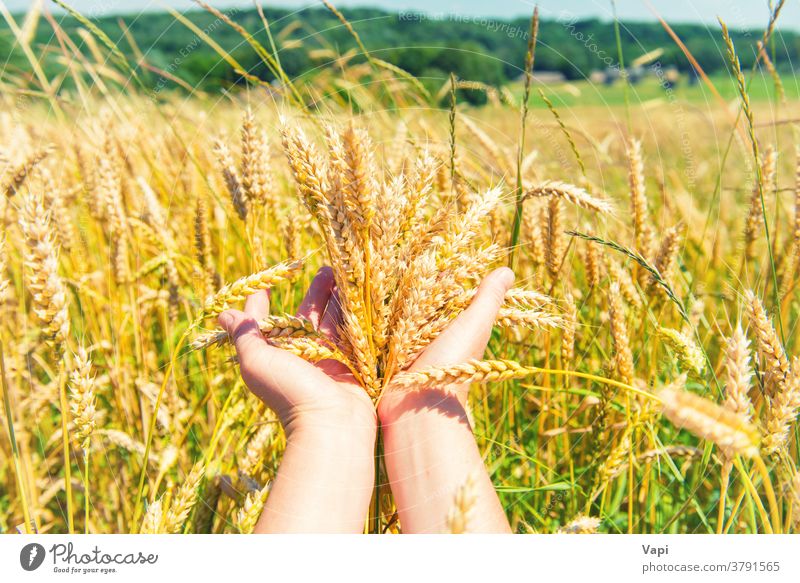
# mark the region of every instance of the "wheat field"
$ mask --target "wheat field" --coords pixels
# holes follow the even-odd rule
[[[280,461],[285,439],[276,418],[244,386],[225,333],[217,330],[215,316],[259,288],[272,290],[272,315],[260,327],[272,343],[309,360],[334,359],[344,362],[375,403],[388,385],[410,389],[434,382],[471,382],[470,416],[484,459],[514,531],[522,533],[800,533],[800,356],[800,140],[797,104],[781,98],[751,103],[732,43],[728,45],[732,82],[739,87],[739,100],[691,106],[667,99],[640,103],[632,86],[629,105],[558,108],[527,77],[520,97],[487,88],[488,104],[476,108],[459,100],[460,80],[450,79],[438,104],[416,80],[376,59],[333,67],[306,83],[273,88],[259,84],[215,98],[108,89],[115,73],[84,63],[95,86],[61,97],[7,86],[0,101],[0,337],[3,403],[0,413],[0,532],[246,533],[252,531]],[[517,279],[500,314],[484,361],[407,373],[412,360],[468,303],[481,276],[499,265],[513,266]],[[294,313],[315,271],[324,264],[333,268],[345,317],[340,344],[329,343]],[[379,463],[374,516],[365,519],[365,532],[402,532]],[[352,89],[345,100],[335,90],[344,82]]]

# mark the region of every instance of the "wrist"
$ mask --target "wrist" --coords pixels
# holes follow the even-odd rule
[[[316,410],[296,410],[282,417],[282,423],[286,434],[287,442],[299,441],[310,442],[318,442],[322,444],[334,444],[347,447],[349,451],[366,450],[372,456],[377,430],[377,421],[374,409],[365,411],[359,410],[340,410],[332,411]]]
[[[460,420],[469,425],[466,409],[466,393],[461,390],[428,388],[414,391],[390,391],[383,395],[376,410],[382,426],[387,427],[400,422],[423,421],[427,418],[443,416]]]

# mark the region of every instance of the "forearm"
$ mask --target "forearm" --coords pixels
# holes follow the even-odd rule
[[[372,492],[374,477],[374,428],[341,425],[329,426],[313,426],[294,429],[288,434],[286,449],[273,485],[255,531],[259,533],[304,533],[319,532],[342,533],[362,533]]]
[[[452,510],[457,490],[469,481],[475,503],[469,514],[468,531],[478,533],[510,533],[508,522],[482,460],[463,407],[455,397],[434,391],[408,397],[417,401],[392,408],[392,412],[382,417],[386,467],[403,531],[407,533],[436,533],[447,532],[447,514]]]

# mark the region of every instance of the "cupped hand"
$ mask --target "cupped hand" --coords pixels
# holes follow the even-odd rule
[[[229,310],[219,315],[219,323],[231,337],[237,352],[242,377],[249,389],[277,414],[288,435],[300,428],[324,428],[345,431],[362,430],[368,435],[376,430],[376,413],[371,400],[344,364],[333,359],[312,363],[269,343],[259,330],[258,321],[269,315],[270,297],[265,290],[248,297],[244,311]],[[296,315],[310,320],[319,331],[334,343],[338,341],[338,330],[341,323],[341,310],[337,300],[333,273],[329,267],[323,267],[316,274]]]
[[[469,360],[483,358],[498,313],[503,304],[506,293],[514,283],[514,274],[509,268],[499,268],[490,273],[481,283],[470,305],[449,324],[445,329],[419,356],[408,370],[417,371],[427,367],[459,364]],[[391,383],[382,396],[378,406],[378,412],[382,423],[390,421],[407,410],[431,408],[448,409],[464,409],[470,385],[457,385],[446,387],[426,387],[416,390],[392,388]]]

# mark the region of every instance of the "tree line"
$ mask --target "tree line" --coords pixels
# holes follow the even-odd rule
[[[499,86],[517,80],[522,73],[530,21],[525,18],[506,20],[355,8],[344,13],[372,55],[406,70],[432,88],[439,88],[452,72],[461,79]],[[92,21],[135,63],[142,55],[151,68],[140,67],[144,81],[152,86],[180,87],[153,70],[162,70],[198,89],[212,90],[243,83],[243,79],[199,36],[167,12],[147,12],[139,14],[101,17]],[[299,11],[265,7],[264,16],[270,24],[271,40],[267,37],[260,14],[255,9],[231,8],[224,13],[251,33],[266,48],[274,41],[282,67],[292,79],[312,76],[335,63],[336,58],[357,48],[352,34],[325,8],[309,8]],[[540,23],[535,69],[559,72],[569,79],[587,78],[592,71],[619,67],[619,55],[613,24],[595,19],[579,19],[566,12]],[[621,23],[621,46],[624,63],[630,63],[647,52],[662,49],[656,61],[663,67],[674,67],[683,72],[692,72],[688,60],[659,23],[625,22]],[[197,10],[184,14],[251,73],[265,81],[273,81],[273,74],[239,34],[213,14]],[[717,27],[682,24],[672,28],[708,74],[725,70],[727,63]],[[32,74],[24,53],[14,46],[12,33],[4,21],[0,25],[0,54],[4,54],[3,82],[23,80]],[[33,43],[47,73],[57,74],[64,61],[58,37],[47,26],[39,25]],[[779,29],[773,37],[770,52],[778,69],[789,70],[800,52],[800,35]],[[738,30],[732,34],[744,67],[750,67],[754,61],[761,31]],[[59,25],[89,59],[93,54],[78,30],[85,27],[71,16],[58,14]],[[350,65],[364,58],[356,52],[349,61]]]

